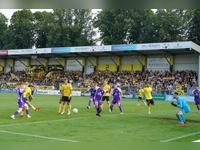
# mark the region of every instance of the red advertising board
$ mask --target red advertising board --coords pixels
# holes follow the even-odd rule
[[[0,50],[0,56],[7,55],[8,55],[8,50]]]

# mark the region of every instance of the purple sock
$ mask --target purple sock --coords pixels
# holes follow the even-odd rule
[[[90,106],[91,105],[91,101],[89,99],[88,106]]]
[[[95,109],[98,110],[98,105],[95,105]]]
[[[26,109],[26,113],[28,116],[29,113],[29,109]]]
[[[120,112],[122,112],[122,106],[121,103],[119,107],[118,105]]]
[[[14,114],[14,116],[18,115],[19,113],[17,110]]]

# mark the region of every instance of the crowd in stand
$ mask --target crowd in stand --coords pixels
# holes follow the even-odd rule
[[[147,83],[150,83],[154,91],[159,94],[172,94],[174,90],[182,90],[189,95],[189,91],[192,86],[196,84],[197,80],[197,73],[194,71],[189,71],[184,70],[186,71],[176,71],[172,72],[164,71],[143,71],[145,72],[137,71],[123,71],[119,72],[101,71],[97,71],[90,74],[86,75],[85,79],[79,84],[86,88],[88,86],[94,81],[100,84],[101,82],[102,84],[104,80],[106,80],[110,82],[117,82],[118,86],[120,86],[122,89],[132,93],[132,94],[137,92],[140,86],[144,87],[143,86]]]
[[[5,73],[0,73],[0,81],[1,85],[5,87],[7,82],[15,82],[28,81],[36,85],[49,86],[53,86],[57,89],[59,89],[59,85],[63,80],[64,78],[68,78],[71,83],[72,83],[74,87],[84,88],[90,86],[91,82],[95,82],[100,85],[105,79],[109,82],[115,82],[124,90],[132,94],[136,93],[140,86],[144,86],[147,82],[150,83],[154,91],[159,94],[172,94],[175,89],[184,90],[185,93],[189,94],[190,88],[197,83],[197,72],[193,71],[185,70],[183,71],[176,71],[172,72],[166,71],[122,71],[118,72],[114,71],[96,71],[92,73],[88,74],[82,79],[83,75],[81,71],[66,71],[52,72],[49,76],[48,72],[44,72],[39,75],[35,74],[32,75],[28,74],[24,71],[20,71]]]

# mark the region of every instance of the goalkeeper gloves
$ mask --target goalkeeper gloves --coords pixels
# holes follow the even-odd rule
[[[172,103],[170,104],[176,107],[177,107],[177,104],[174,104],[174,102],[170,102]]]

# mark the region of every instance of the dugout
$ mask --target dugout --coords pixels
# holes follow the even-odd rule
[[[0,50],[0,71],[5,72],[20,70],[24,70],[28,67],[38,66],[42,66],[46,71],[50,68],[59,68],[59,70],[81,70],[84,74],[88,74],[96,70],[107,70],[111,71],[134,70],[158,70],[162,71],[169,70],[167,71],[178,70],[193,70],[199,72],[200,60],[199,54],[200,50],[200,46],[190,41],[185,41],[183,42],[174,42],[154,43],[132,44],[109,45],[101,46],[92,46],[70,47],[45,48],[31,49],[4,50]],[[200,76],[198,73],[198,80]]]

